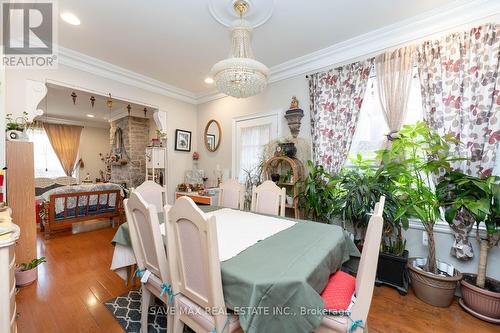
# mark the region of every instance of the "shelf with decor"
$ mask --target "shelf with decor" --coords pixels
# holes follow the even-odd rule
[[[271,158],[264,163],[262,175],[263,175],[263,180],[271,180],[276,183],[280,187],[285,187],[287,194],[286,202],[285,206],[287,215],[297,218],[301,218],[301,213],[298,206],[298,196],[300,189],[300,183],[304,176],[304,166],[302,162],[296,158],[283,155],[284,156],[275,156]]]

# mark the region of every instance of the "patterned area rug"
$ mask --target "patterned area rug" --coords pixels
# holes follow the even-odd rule
[[[125,294],[105,302],[105,305],[119,323],[126,333],[136,333],[140,332],[141,325],[140,321],[141,317],[141,290],[132,290]],[[166,308],[162,302],[156,299],[155,305],[151,306],[149,310],[148,321],[148,333],[166,333],[167,325]],[[185,325],[184,333],[195,333]]]

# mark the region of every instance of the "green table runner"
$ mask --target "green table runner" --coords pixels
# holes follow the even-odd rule
[[[359,256],[359,252],[347,234],[341,227],[312,222],[300,221],[293,226],[251,246],[236,256],[221,263],[223,287],[226,304],[238,314],[241,326],[246,333],[284,332],[289,333],[299,333],[310,332],[319,326],[323,316],[324,303],[319,295],[326,285],[329,275],[337,270],[351,256]],[[130,246],[128,227],[125,222],[118,230],[112,241]],[[218,209],[216,206],[201,207],[206,212]]]

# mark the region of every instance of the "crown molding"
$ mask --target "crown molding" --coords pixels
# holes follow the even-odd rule
[[[48,116],[43,116],[40,120],[44,122],[58,124],[69,125],[86,127],[103,128],[109,128],[109,125],[107,121],[105,122],[101,122],[85,120],[74,120],[56,117]]]
[[[84,54],[70,49],[59,46],[59,50],[58,59],[60,64],[113,80],[125,84],[163,95],[182,101],[193,104],[197,103],[195,94],[191,92],[132,71]]]
[[[384,50],[396,47],[402,44],[412,42],[462,26],[473,23],[478,23],[490,19],[495,22],[500,21],[500,0],[457,0],[415,16],[322,49],[277,65],[270,68],[270,84],[301,75],[317,71],[365,56],[373,55]],[[132,86],[173,98],[178,100],[197,105],[226,97],[226,95],[217,91],[205,93],[196,93],[179,88],[84,54],[59,46],[59,64],[74,68]]]
[[[355,37],[309,54],[290,60],[270,68],[270,84],[301,75],[313,72],[365,56],[373,55],[384,50],[396,47],[404,43],[412,42],[462,26],[488,19],[500,20],[500,0],[476,0],[472,1],[462,0],[457,0],[421,14]],[[197,96],[197,105],[222,98],[227,96],[216,91]]]

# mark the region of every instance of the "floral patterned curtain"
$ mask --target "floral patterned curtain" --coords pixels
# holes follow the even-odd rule
[[[313,159],[315,163],[323,166],[332,173],[337,173],[347,157],[356,127],[359,113],[365,92],[370,71],[374,58],[368,60],[357,62],[327,71],[314,74],[309,76],[311,128],[313,152]]]
[[[500,43],[499,24],[489,24],[464,32],[451,34],[439,40],[425,42],[417,47],[418,64],[421,86],[424,115],[430,126],[440,134],[453,133],[464,145],[455,147],[454,154],[468,158],[468,160],[454,162],[452,167],[470,175],[479,176],[491,175],[494,167],[500,138],[500,78],[499,73]],[[460,259],[468,259],[473,256],[472,247],[466,238],[474,223],[470,217],[462,213],[451,227],[455,233],[455,241],[451,253]]]

